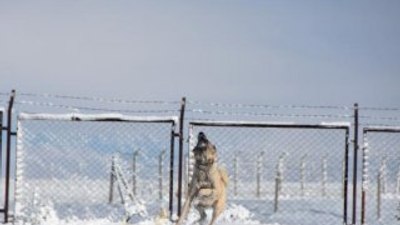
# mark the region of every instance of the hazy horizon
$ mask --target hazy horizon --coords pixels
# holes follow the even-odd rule
[[[53,1],[0,1],[0,92],[6,92],[14,88],[19,92],[52,93],[75,95],[146,99],[179,100],[183,95],[189,99],[212,102],[230,102],[272,104],[351,105],[355,102],[370,106],[400,106],[400,43],[400,1],[258,1],[104,1]]]

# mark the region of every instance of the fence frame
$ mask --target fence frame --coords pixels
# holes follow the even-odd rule
[[[4,219],[4,223],[8,223],[10,215],[9,214],[9,203],[10,193],[11,159],[11,137],[17,135],[17,133],[12,131],[12,116],[15,96],[16,94],[15,90],[12,90],[10,94],[8,106],[7,111],[7,126],[5,127],[1,126],[2,130],[6,131],[6,152],[3,160],[3,153],[2,144],[1,142],[0,161],[0,173],[2,177],[3,175],[2,171],[3,167],[3,161],[5,161],[5,172],[4,177],[5,175],[4,192],[4,204],[2,209],[0,209],[0,213],[3,213]],[[3,112],[2,111],[1,120],[1,125],[3,121]],[[3,134],[1,131],[1,137]]]
[[[344,192],[343,201],[343,223],[347,225],[348,215],[348,191],[349,157],[349,143],[350,129],[351,125],[346,123],[346,124],[327,123],[315,124],[286,123],[260,122],[236,121],[189,121],[189,133],[194,126],[203,127],[223,127],[256,128],[268,128],[272,129],[276,128],[287,129],[313,129],[320,130],[318,129],[327,130],[341,130],[345,131],[345,136],[344,157],[345,163],[343,187],[343,194]]]
[[[176,116],[126,116],[119,114],[79,114],[75,113],[65,114],[35,114],[19,113],[17,121],[19,126],[21,120],[34,120],[57,121],[66,121],[77,122],[81,121],[90,122],[117,122],[136,123],[171,124],[170,137],[170,143],[169,186],[169,215],[171,219],[173,214],[174,191],[173,193],[174,185],[174,172],[175,150],[175,142],[176,132],[175,132],[178,119]],[[15,189],[18,190],[18,178],[16,177],[15,185]],[[16,157],[16,166],[18,167],[17,159]],[[17,131],[16,135],[19,137]]]
[[[366,187],[368,180],[368,176],[367,172],[368,170],[367,166],[368,162],[366,161],[368,156],[368,151],[366,147],[365,146],[365,142],[369,133],[400,133],[400,127],[364,127],[363,130],[363,139],[364,141],[362,151],[363,156],[363,160],[362,173],[363,171],[362,182],[363,182],[361,196],[361,223],[362,225],[366,224],[365,218],[366,216],[366,208],[365,210],[367,203],[367,187]]]

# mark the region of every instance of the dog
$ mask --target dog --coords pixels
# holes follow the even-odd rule
[[[198,135],[198,140],[197,144],[193,150],[195,161],[194,170],[191,182],[190,181],[187,197],[180,217],[176,225],[181,225],[186,218],[189,212],[191,204],[194,202],[195,207],[200,214],[200,218],[197,222],[202,225],[205,225],[207,215],[204,210],[211,207],[213,210],[212,218],[209,225],[212,225],[225,208],[226,198],[226,193],[228,182],[228,175],[225,169],[219,168],[216,161],[217,159],[217,151],[215,146],[209,141],[204,133],[200,132]]]

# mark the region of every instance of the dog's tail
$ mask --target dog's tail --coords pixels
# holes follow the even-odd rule
[[[225,168],[219,168],[219,173],[221,177],[221,179],[223,182],[225,186],[227,186],[229,182],[229,179],[227,171]]]

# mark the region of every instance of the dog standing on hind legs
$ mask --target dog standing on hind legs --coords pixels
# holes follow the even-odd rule
[[[228,176],[226,170],[219,168],[216,161],[217,157],[216,147],[209,141],[204,133],[200,132],[198,135],[198,140],[197,144],[193,150],[195,161],[193,176],[189,186],[188,196],[187,197],[180,217],[176,225],[182,225],[188,214],[193,201],[200,215],[200,218],[197,222],[202,225],[205,224],[207,216],[205,210],[208,208],[213,208],[213,213],[209,225],[213,225],[217,218],[222,212],[225,206],[226,200],[226,192],[228,181]]]

